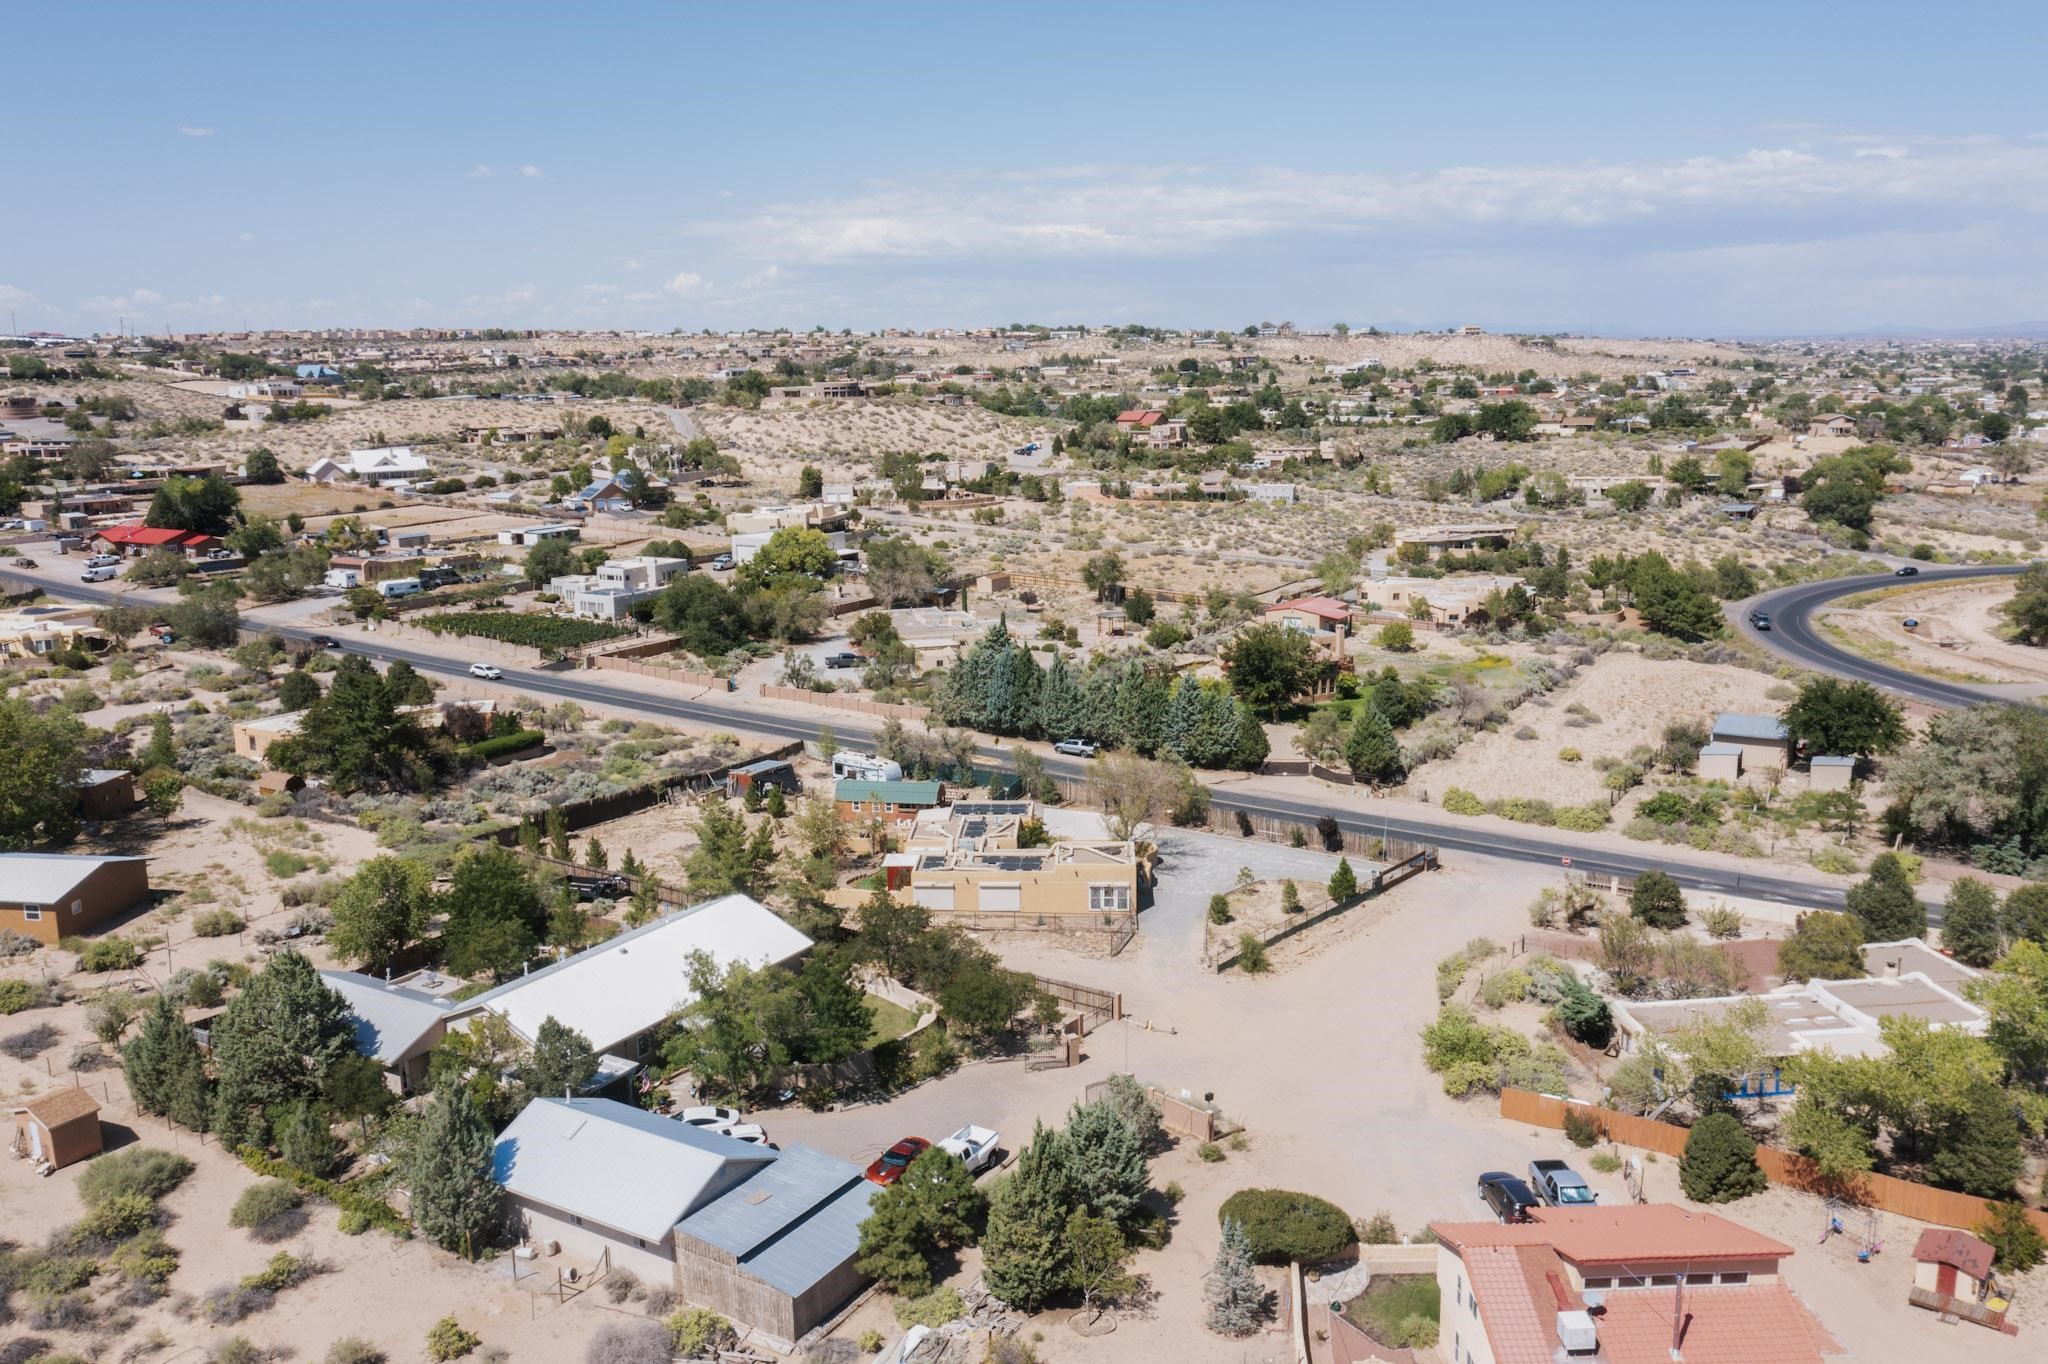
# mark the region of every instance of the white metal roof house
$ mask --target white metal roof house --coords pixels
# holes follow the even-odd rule
[[[808,952],[813,941],[750,896],[733,894],[676,911],[464,1002],[450,1018],[452,1024],[486,1009],[501,1015],[517,1034],[531,1043],[545,1018],[552,1017],[586,1037],[596,1051],[638,1060],[648,1053],[650,1030],[696,999],[688,984],[689,956],[701,950],[722,967],[738,962],[756,967],[789,962]]]
[[[531,1241],[557,1241],[573,1256],[588,1261],[607,1254],[613,1267],[624,1267],[788,1346],[852,1299],[865,1282],[853,1263],[870,1199],[881,1190],[854,1165],[800,1145],[779,1151],[730,1138],[611,1100],[537,1098],[505,1129],[494,1149],[494,1175],[507,1191],[509,1208]]]

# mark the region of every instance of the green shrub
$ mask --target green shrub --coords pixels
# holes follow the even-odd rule
[[[1257,975],[1266,973],[1270,968],[1270,960],[1266,946],[1259,938],[1248,932],[1240,935],[1238,965],[1246,974]]]
[[[345,1219],[360,1218],[369,1226],[375,1226],[403,1239],[409,1239],[412,1233],[410,1223],[380,1199],[370,1194],[342,1186],[316,1176],[255,1149],[246,1147],[236,1152],[244,1164],[255,1171],[289,1183],[304,1192],[312,1194],[338,1207]],[[360,1228],[347,1234],[358,1234]]]
[[[1598,1121],[1578,1108],[1567,1107],[1564,1114],[1562,1131],[1574,1146],[1584,1150],[1594,1145],[1601,1139],[1601,1129]]]
[[[1860,865],[1854,857],[1846,851],[1832,844],[1814,850],[1809,859],[1813,867],[1826,873],[1848,875],[1860,871]]]
[[[167,1281],[179,1265],[179,1252],[167,1242],[159,1230],[150,1226],[115,1249],[109,1258],[110,1267],[132,1283],[160,1285]]]
[[[895,1314],[900,1325],[907,1328],[916,1325],[923,1325],[934,1329],[967,1315],[965,1306],[958,1292],[951,1288],[942,1286],[922,1296],[898,1302],[895,1307]]]
[[[250,1185],[238,1198],[231,1212],[230,1226],[249,1230],[258,1240],[274,1241],[291,1234],[304,1224],[302,1212],[303,1197],[298,1190],[282,1180],[272,1179]]]
[[[1702,912],[1701,922],[1711,937],[1719,939],[1731,939],[1740,936],[1743,926],[1742,917],[1738,911],[1725,906],[1718,906]]]
[[[280,850],[271,852],[265,856],[264,865],[269,875],[278,879],[287,879],[303,872],[311,865],[308,859],[298,853]]]
[[[141,962],[141,950],[137,944],[127,939],[115,937],[92,939],[80,948],[80,968],[89,972],[99,972],[134,969]]]
[[[246,927],[246,921],[233,911],[224,907],[210,910],[193,918],[191,927],[196,935],[202,937],[220,937],[241,933]]]
[[[125,1195],[139,1195],[152,1199],[161,1198],[177,1187],[194,1169],[193,1163],[181,1155],[158,1149],[137,1147],[95,1159],[79,1177],[77,1189],[80,1199],[90,1206]]]
[[[451,1314],[439,1320],[428,1331],[426,1337],[427,1351],[430,1359],[437,1362],[453,1360],[469,1354],[481,1343],[480,1337],[462,1328]]]
[[[1309,1265],[1330,1261],[1356,1240],[1350,1218],[1337,1206],[1313,1195],[1278,1189],[1245,1189],[1231,1195],[1219,1210],[1219,1221],[1238,1221],[1250,1241],[1255,1261],[1283,1264],[1294,1260]]]
[[[1589,1046],[1605,1049],[1612,1036],[1612,1014],[1608,1001],[1573,975],[1566,974],[1559,982],[1560,997],[1557,1007],[1557,1019],[1569,1037]]]
[[[716,1313],[701,1307],[691,1307],[675,1313],[666,1319],[675,1353],[687,1358],[711,1357],[718,1350],[729,1348],[738,1341],[736,1334],[728,1321]]]
[[[1680,1163],[1680,1184],[1686,1196],[1696,1202],[1713,1203],[1732,1201],[1763,1191],[1769,1182],[1755,1160],[1756,1144],[1735,1117],[1722,1111],[1706,1114],[1691,1128]]]
[[[238,1335],[225,1338],[212,1346],[206,1358],[206,1364],[264,1364],[271,1358],[270,1353],[244,1337]]]
[[[1992,1202],[1986,1222],[1977,1228],[1977,1234],[1995,1249],[1994,1264],[1997,1269],[2014,1274],[2025,1274],[2048,1257],[2048,1241],[2029,1218],[2024,1205],[2010,1202]]]
[[[273,1255],[263,1270],[242,1279],[240,1284],[246,1288],[259,1288],[273,1293],[280,1292],[301,1282],[314,1271],[311,1265],[286,1251],[280,1251]]]
[[[859,1338],[857,1347],[861,1353],[870,1354],[879,1353],[884,1343],[884,1338],[879,1330],[870,1329],[863,1332]]]
[[[1197,1156],[1205,1163],[1216,1163],[1225,1160],[1225,1154],[1220,1146],[1212,1142],[1206,1142],[1199,1145],[1197,1149]]]
[[[1511,968],[1487,978],[1480,989],[1480,1002],[1488,1009],[1497,1010],[1524,998],[1531,984],[1530,977],[1520,970]]]
[[[1595,804],[1579,807],[1561,807],[1556,812],[1556,828],[1577,832],[1598,832],[1608,825],[1608,815],[1604,806]]]
[[[546,742],[544,733],[537,730],[519,730],[511,733],[482,740],[470,745],[464,750],[468,756],[477,761],[483,762],[536,747]]]
[[[323,1358],[323,1364],[386,1364],[386,1355],[372,1344],[358,1337],[346,1337],[333,1343]]]
[[[593,621],[498,611],[475,610],[457,613],[439,613],[422,617],[413,622],[436,634],[485,638],[514,645],[544,649],[570,649],[623,636],[623,629]]]
[[[1582,761],[1583,755],[1577,747],[1564,747],[1559,750],[1557,756],[1560,761],[1574,763]]]
[[[34,1006],[43,1000],[45,992],[41,986],[26,980],[16,979],[0,980],[0,1016],[16,1014]]]
[[[1211,896],[1208,908],[1209,922],[1219,925],[1227,924],[1232,918],[1228,896],[1222,893],[1218,893]]]
[[[1440,802],[1440,808],[1449,813],[1470,816],[1476,816],[1486,813],[1486,805],[1475,794],[1461,788],[1453,787],[1445,792]]]
[[[1611,1174],[1621,1170],[1622,1161],[1619,1156],[1611,1152],[1600,1152],[1589,1157],[1588,1164],[1597,1172]]]
[[[72,1228],[73,1245],[125,1242],[156,1223],[156,1202],[151,1196],[140,1193],[120,1193],[90,1204],[86,1213]]]

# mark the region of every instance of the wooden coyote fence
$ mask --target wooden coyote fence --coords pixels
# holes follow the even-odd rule
[[[1330,919],[1354,909],[1401,882],[1423,871],[1436,868],[1439,864],[1436,849],[1425,847],[1401,861],[1376,873],[1358,896],[1335,903],[1314,915],[1290,923],[1260,940],[1267,946],[1273,946]],[[1214,968],[1219,973],[1236,964],[1241,956],[1241,952],[1233,951],[1215,961]]]
[[[1809,1192],[1837,1194],[1862,1205],[1927,1223],[1975,1231],[1989,1219],[1990,1201],[1872,1172],[1856,1176],[1839,1189],[1831,1187],[1811,1159],[1797,1154],[1759,1145],[1756,1150],[1757,1163],[1771,1181]],[[1574,1111],[1593,1122],[1612,1142],[1682,1157],[1689,1131],[1685,1127],[1515,1089],[1502,1090],[1498,1107],[1503,1118],[1555,1129],[1562,1129],[1567,1111]],[[2048,1234],[2048,1212],[2028,1208],[2026,1215],[2043,1234]]]
[[[1113,1022],[1123,1017],[1121,992],[1107,991],[1067,981],[1039,976],[1033,978],[1036,987],[1053,995],[1067,1010],[1081,1014],[1083,1035],[1108,1022]]]

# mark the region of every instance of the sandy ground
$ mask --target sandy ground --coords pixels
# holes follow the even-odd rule
[[[1897,589],[1866,595],[1852,607],[1822,612],[1822,621],[1866,638],[1868,651],[1883,655],[1888,662],[1913,669],[1964,672],[1989,683],[2048,683],[2048,653],[2006,638],[2007,621],[2000,608],[2013,598],[2014,589],[2009,579]],[[1908,618],[1917,622],[1912,630],[1905,627]]]
[[[1486,799],[1514,796],[1539,797],[1561,804],[1583,804],[1606,796],[1597,758],[1623,758],[1635,745],[1657,743],[1668,723],[1692,720],[1709,722],[1723,710],[1775,714],[1784,704],[1767,695],[1779,681],[1763,672],[1677,660],[1652,660],[1639,654],[1617,651],[1604,654],[1560,689],[1519,705],[1496,730],[1475,735],[1450,758],[1418,767],[1409,777],[1408,789],[1430,791],[1435,799],[1455,785]],[[1558,756],[1566,748],[1578,749],[1580,760],[1567,762]],[[1533,739],[1516,737],[1525,728],[1534,732]],[[1591,714],[1573,714],[1575,704]]]

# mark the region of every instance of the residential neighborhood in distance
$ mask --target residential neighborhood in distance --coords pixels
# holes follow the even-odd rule
[[[2048,14],[1997,2],[1950,26],[1881,2],[1849,26],[1793,11],[1413,15],[1313,0],[1251,21],[1214,5],[866,12],[632,7],[445,9],[374,1],[308,44],[268,12],[34,9],[9,26],[23,54],[91,54],[91,97],[23,107],[17,163],[39,229],[0,266],[0,1363],[1013,1364],[2020,1364],[2048,1340],[2048,325],[2036,72]],[[1968,70],[1970,99],[1892,72]]]

